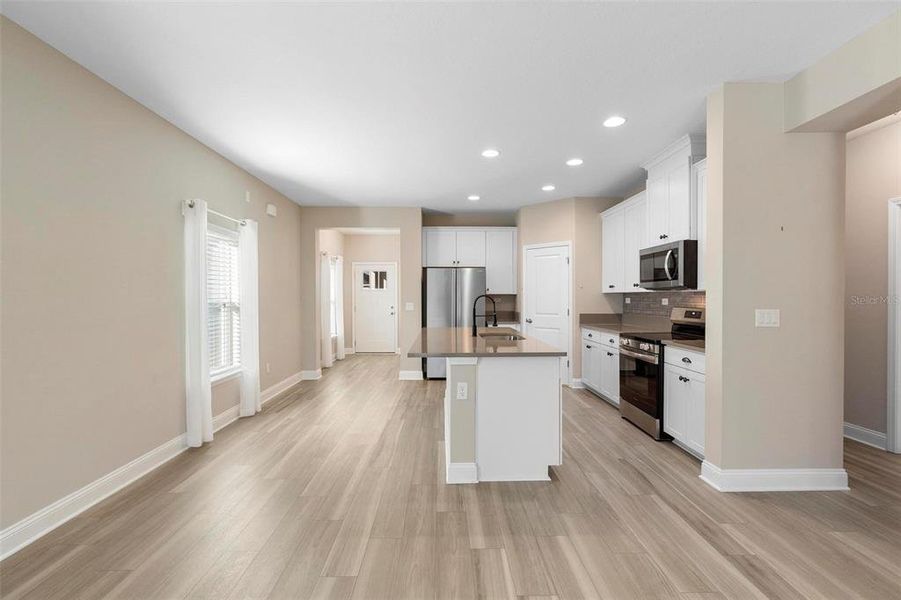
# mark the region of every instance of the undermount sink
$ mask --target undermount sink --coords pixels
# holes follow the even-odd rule
[[[477,335],[489,341],[497,340],[500,341],[513,341],[524,340],[526,337],[519,335],[515,334],[499,333],[481,333]]]

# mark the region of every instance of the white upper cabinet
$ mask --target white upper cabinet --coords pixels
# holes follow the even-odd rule
[[[625,211],[621,204],[611,209],[602,214],[602,291],[606,293],[625,291],[624,253],[625,233]]]
[[[456,233],[456,252],[457,266],[468,267],[482,267],[486,266],[486,235],[484,230],[470,230],[458,230]]]
[[[457,257],[456,250],[456,231],[449,229],[427,229],[423,228],[423,265],[435,267],[449,267],[456,266]]]
[[[500,294],[517,294],[517,244],[516,227],[488,227],[484,228],[468,227],[423,227],[423,267],[486,267],[486,282],[489,293]]]
[[[485,258],[487,289],[488,293],[501,294],[517,294],[516,263],[516,246],[517,240],[515,228],[485,229],[486,243],[486,253]]]
[[[624,283],[626,292],[642,292],[647,291],[640,287],[640,250],[644,247],[647,236],[647,204],[646,195],[643,191],[627,201],[624,211],[625,215],[624,224],[625,237],[624,242]]]
[[[644,248],[680,240],[697,238],[697,216],[693,186],[692,165],[705,156],[706,139],[702,136],[689,135],[682,138],[665,149],[642,166],[648,171],[647,184],[647,239]]]
[[[698,162],[693,165],[693,174],[694,182],[693,187],[695,191],[697,200],[697,222],[698,256],[698,266],[697,289],[701,291],[705,290],[705,262],[707,234],[707,220],[706,216],[707,196],[707,162],[705,158],[704,160]]]

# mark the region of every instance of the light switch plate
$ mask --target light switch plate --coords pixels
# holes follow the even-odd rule
[[[271,204],[267,204],[266,209],[266,214],[270,216],[275,217],[277,216],[277,209],[276,205],[269,203]]]
[[[630,297],[626,297],[625,299],[625,303],[627,304],[631,304],[631,299]]]
[[[776,328],[780,327],[780,309],[755,309],[755,327],[762,328]]]
[[[405,311],[414,311],[415,307],[413,302],[406,302],[405,305]]]
[[[663,306],[667,306],[669,303],[669,299],[667,298],[662,298],[661,302]]]
[[[457,387],[456,400],[466,400],[468,397],[468,384],[465,382],[458,382]]]

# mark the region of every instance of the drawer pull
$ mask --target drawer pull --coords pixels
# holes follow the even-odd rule
[[[685,363],[690,364],[692,363],[691,359],[687,357],[683,357],[681,360]]]
[[[613,356],[613,353],[609,352],[607,352],[608,357],[609,356]]]

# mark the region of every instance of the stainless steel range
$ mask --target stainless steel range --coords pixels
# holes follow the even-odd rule
[[[663,420],[664,382],[663,371],[665,346],[663,342],[671,340],[703,340],[705,332],[705,310],[696,308],[673,308],[671,315],[671,331],[665,332],[620,333],[620,407],[621,415],[657,440],[671,439],[663,430]]]

